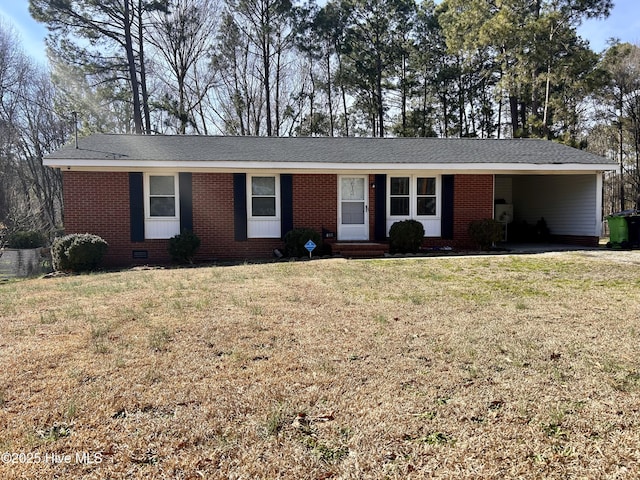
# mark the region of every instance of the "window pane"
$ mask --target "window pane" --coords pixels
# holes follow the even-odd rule
[[[175,195],[175,187],[174,176],[150,176],[149,179],[150,195],[157,195],[170,196]]]
[[[274,197],[252,197],[252,216],[276,216],[276,201]]]
[[[365,178],[341,178],[341,192],[343,200],[364,200],[365,190]]]
[[[417,195],[436,195],[436,183],[435,178],[417,178]]]
[[[175,197],[150,197],[150,216],[155,217],[175,217]]]
[[[275,177],[252,177],[251,184],[252,191],[252,195],[271,195],[276,196]]]
[[[409,177],[391,177],[390,181],[390,185],[391,195],[409,195]]]
[[[364,202],[342,202],[342,224],[355,224],[362,225],[365,223],[364,206]]]
[[[409,216],[409,197],[392,197],[390,201],[390,216]]]
[[[436,215],[436,201],[435,197],[419,197],[417,200],[417,215],[421,216],[426,215]]]

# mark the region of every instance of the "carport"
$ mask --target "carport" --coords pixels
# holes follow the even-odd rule
[[[541,238],[531,238],[533,230],[540,220],[544,219],[550,235],[543,240],[573,244],[578,243],[585,244],[585,240],[592,239],[591,243],[597,243],[597,238],[601,235],[602,221],[602,172],[572,173],[550,174],[507,174],[495,176],[494,198],[496,206],[495,219],[508,222],[509,241],[535,241]],[[513,215],[500,215],[506,208]],[[531,226],[531,231],[526,235],[526,228]]]

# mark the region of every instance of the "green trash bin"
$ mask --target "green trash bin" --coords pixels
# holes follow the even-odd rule
[[[628,244],[629,238],[628,226],[627,219],[622,216],[612,216],[607,217],[610,235],[610,242],[612,246],[620,246],[624,243],[625,245]]]

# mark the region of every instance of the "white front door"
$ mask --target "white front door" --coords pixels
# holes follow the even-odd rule
[[[351,240],[356,240],[363,241],[369,240],[368,201],[368,176],[340,176],[338,188],[339,192],[338,205],[338,241]]]

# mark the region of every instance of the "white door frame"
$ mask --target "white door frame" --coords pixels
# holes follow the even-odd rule
[[[369,175],[338,175],[338,231],[337,233],[338,241],[369,241],[369,187],[368,183]],[[363,223],[349,223],[343,224],[343,202],[348,203],[362,203],[363,215]],[[343,199],[343,180],[347,179],[362,180],[362,186],[363,190],[362,195],[364,198],[360,199],[357,190],[355,193],[356,197],[354,200],[348,199]]]

